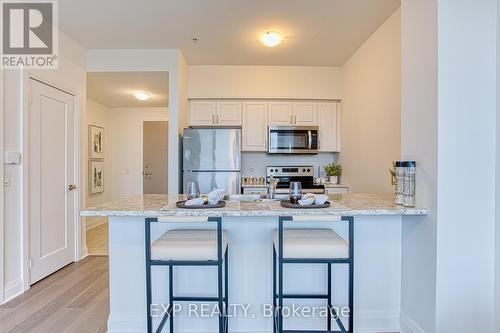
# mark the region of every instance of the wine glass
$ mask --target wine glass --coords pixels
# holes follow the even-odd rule
[[[187,187],[187,199],[189,200],[194,198],[198,198],[200,196],[200,192],[199,185],[197,181],[189,181]]]
[[[293,182],[290,182],[290,187],[289,191],[290,197],[290,202],[293,204],[297,204],[298,202],[298,200],[300,200],[302,196],[302,189],[301,182],[295,182],[297,181]]]

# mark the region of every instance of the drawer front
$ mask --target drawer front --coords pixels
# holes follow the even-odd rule
[[[330,188],[325,188],[326,195],[327,194],[347,194],[348,192],[348,188],[346,187],[334,187]]]
[[[246,187],[248,188],[243,188],[243,194],[246,194],[263,195],[267,194],[268,190],[267,187],[260,188],[254,187]]]

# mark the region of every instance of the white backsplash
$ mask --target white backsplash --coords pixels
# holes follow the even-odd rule
[[[314,173],[315,177],[320,177],[319,168],[321,168],[327,164],[336,162],[338,158],[338,153],[321,153],[314,155],[268,155],[263,152],[242,152],[242,176],[249,177],[257,176],[255,177],[265,176],[266,172],[266,166],[285,166],[306,165],[310,165],[314,166]]]

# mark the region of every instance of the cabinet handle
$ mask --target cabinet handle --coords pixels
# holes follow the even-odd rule
[[[296,124],[296,114],[294,117],[294,124]]]
[[[212,117],[212,123],[215,124],[216,124],[215,117],[215,113]]]
[[[216,119],[217,124],[219,124],[219,114],[218,116],[217,114]]]
[[[293,115],[290,115],[290,124],[293,125]]]

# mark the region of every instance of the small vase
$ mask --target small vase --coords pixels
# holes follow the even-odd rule
[[[338,180],[339,182],[338,176],[329,176],[329,183],[332,184],[338,184]]]

